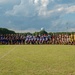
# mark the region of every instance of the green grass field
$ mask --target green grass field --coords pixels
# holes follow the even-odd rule
[[[0,45],[0,75],[75,75],[75,46],[73,45]]]

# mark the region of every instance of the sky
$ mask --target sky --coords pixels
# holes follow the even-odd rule
[[[74,32],[75,30],[75,0],[0,0],[0,27],[5,28],[7,28],[13,30],[17,32],[33,32],[40,31],[41,28],[44,28],[46,31],[51,32],[63,32],[67,31],[70,32]]]

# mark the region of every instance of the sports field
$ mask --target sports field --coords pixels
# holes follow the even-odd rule
[[[75,46],[73,45],[0,45],[0,75],[75,75]]]

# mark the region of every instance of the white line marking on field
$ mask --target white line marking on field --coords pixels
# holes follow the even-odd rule
[[[15,47],[13,48],[2,56],[0,58],[1,59],[8,55],[10,53],[17,48]]]

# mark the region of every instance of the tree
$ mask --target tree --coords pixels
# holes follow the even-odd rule
[[[15,32],[11,30],[5,29],[7,28],[0,28],[0,34],[15,34]]]
[[[49,34],[44,30],[42,30],[39,32],[40,34],[41,35],[47,34],[45,35]]]

